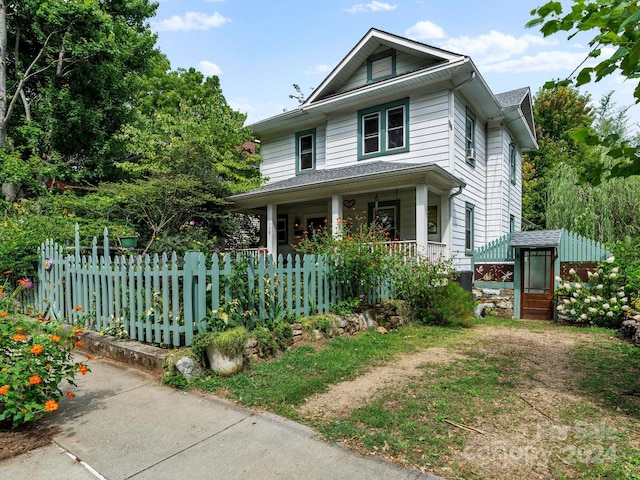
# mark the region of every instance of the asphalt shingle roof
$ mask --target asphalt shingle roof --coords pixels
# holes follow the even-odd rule
[[[514,232],[511,237],[510,247],[546,247],[559,246],[562,234],[562,230],[542,230],[540,231],[532,231]]]

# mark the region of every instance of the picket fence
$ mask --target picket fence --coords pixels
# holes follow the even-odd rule
[[[179,259],[175,253],[142,257],[138,255],[111,255],[108,232],[105,228],[101,255],[95,237],[89,254],[81,254],[79,235],[77,228],[74,252],[48,239],[40,248],[41,259],[33,305],[47,317],[53,317],[72,324],[79,324],[96,331],[111,331],[118,328],[133,340],[170,346],[189,346],[195,334],[206,329],[207,316],[234,301],[256,312],[251,321],[264,321],[280,312],[302,315],[327,312],[330,306],[341,298],[340,290],[329,282],[329,263],[326,258],[309,255],[273,259],[270,255],[213,254],[207,259],[202,253],[192,252]]]

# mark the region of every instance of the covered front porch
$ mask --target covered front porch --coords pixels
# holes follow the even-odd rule
[[[237,211],[260,216],[261,246],[274,255],[286,255],[295,253],[295,245],[306,234],[325,228],[339,234],[343,220],[348,220],[355,225],[376,223],[389,232],[389,247],[404,249],[409,256],[420,255],[436,259],[450,257],[451,222],[451,195],[462,189],[465,184],[436,165],[381,162],[372,162],[349,167],[318,171],[296,176],[231,198]]]

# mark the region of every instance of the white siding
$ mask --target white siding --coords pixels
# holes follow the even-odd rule
[[[430,65],[434,63],[431,59],[420,58],[400,51],[396,51],[396,75],[404,74]],[[364,62],[344,84],[340,88],[336,93],[342,93],[357,88],[361,87],[367,84],[367,62]],[[382,45],[373,53],[376,54],[389,50],[389,47]]]
[[[296,131],[292,133],[263,141],[260,152],[263,160],[260,166],[261,174],[268,179],[269,183],[286,179],[296,175],[296,159],[295,155],[296,147]],[[316,132],[316,170],[322,169],[326,168],[326,134],[324,125],[315,126]],[[301,131],[314,128],[312,125],[298,130]]]
[[[465,207],[467,203],[474,205],[474,224],[473,233],[474,249],[486,243],[486,195],[485,180],[487,172],[487,158],[486,125],[482,118],[476,116],[475,135],[476,158],[474,167],[467,162],[466,157],[465,128],[466,124],[466,105],[461,97],[455,96],[454,147],[454,174],[465,181],[467,185],[460,195],[456,196],[452,203],[452,254],[456,259],[456,264],[461,270],[469,269],[471,265],[471,257],[466,255],[464,245],[465,241]],[[478,112],[470,111],[475,114]]]

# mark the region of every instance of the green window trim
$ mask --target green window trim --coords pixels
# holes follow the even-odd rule
[[[400,100],[372,107],[358,111],[358,160],[362,160],[409,151],[409,97]],[[374,149],[367,152],[370,148]]]
[[[476,116],[466,107],[465,124],[465,158],[467,163],[473,167],[476,165],[476,157],[477,153],[476,146]]]
[[[370,56],[367,60],[367,83],[372,83],[396,76],[396,50],[391,49]],[[388,58],[390,63],[388,73],[383,75],[376,76],[376,72],[375,63],[383,61]]]
[[[296,143],[295,157],[296,159],[296,174],[306,173],[315,171],[316,167],[316,129],[304,130],[306,131],[297,132],[295,137]]]
[[[465,243],[465,255],[473,255],[474,245],[474,205],[469,203],[465,203],[464,239]]]

